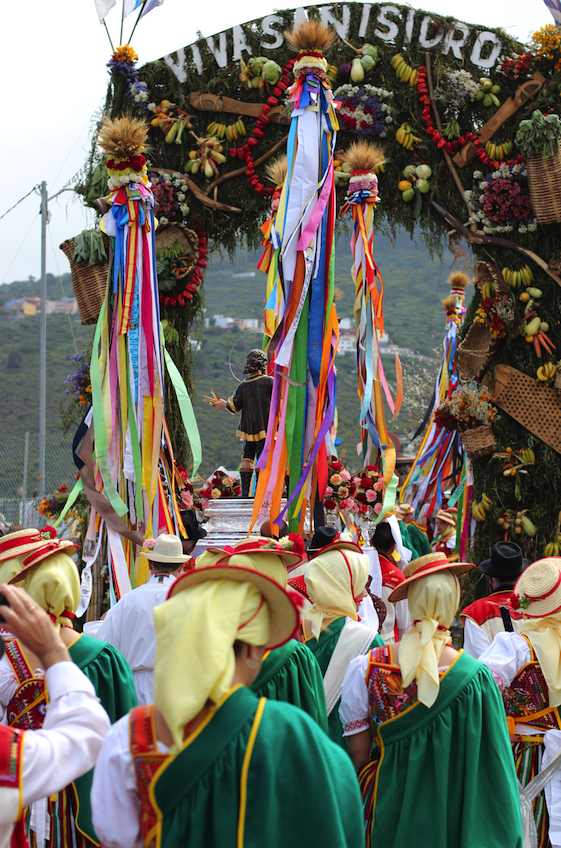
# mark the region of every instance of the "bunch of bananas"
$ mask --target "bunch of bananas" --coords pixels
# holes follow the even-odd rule
[[[482,284],[480,291],[483,299],[494,299],[497,293],[495,283],[489,280]]]
[[[556,375],[556,367],[554,363],[550,361],[546,363],[542,366],[538,367],[536,376],[539,382],[540,381],[551,385]]]
[[[527,287],[531,285],[534,279],[530,266],[526,265],[521,268],[522,269],[515,270],[505,266],[502,270],[503,277],[511,289],[520,289],[523,285]]]
[[[547,557],[555,556],[556,557],[560,556],[561,552],[561,534],[558,534],[556,540],[556,541],[548,543],[545,547],[544,552],[544,556]]]
[[[414,132],[408,123],[404,122],[399,128],[396,133],[396,140],[408,150],[413,150],[413,142],[417,143],[421,142],[421,138],[415,136]]]
[[[524,447],[521,452],[521,459],[523,464],[528,465],[535,465],[536,461],[534,451],[529,447]]]
[[[395,54],[391,61],[391,64],[395,71],[397,79],[404,82],[408,82],[411,87],[415,87],[417,80],[417,70],[407,64],[403,55],[401,54]]]
[[[327,69],[327,75],[329,84],[332,89],[334,88],[337,80],[338,71],[338,67],[334,65],[330,65]]]
[[[501,161],[508,157],[512,151],[513,147],[513,141],[508,140],[500,144],[496,144],[490,141],[485,144],[485,151],[492,161]]]
[[[475,520],[480,521],[486,521],[488,511],[491,507],[492,503],[489,497],[488,497],[484,491],[480,502],[474,501],[472,503],[472,514]]]
[[[241,118],[239,118],[234,124],[228,125],[213,121],[207,127],[207,132],[212,136],[232,142],[237,140],[239,136],[245,136],[247,133],[245,126]]]

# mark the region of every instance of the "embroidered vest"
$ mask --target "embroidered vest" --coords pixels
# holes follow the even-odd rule
[[[24,735],[21,731],[3,726],[0,730],[0,840],[11,840],[11,844],[20,848],[27,848],[28,844],[25,834],[24,824],[20,808],[20,792],[22,776],[22,760]]]
[[[45,679],[35,677],[24,656],[16,639],[5,640],[5,654],[14,672],[18,683],[18,687],[7,708],[7,723],[11,726],[23,730],[37,730],[42,728],[48,701]]]
[[[530,646],[531,654],[531,661],[520,670],[512,682],[510,687],[504,689],[502,695],[507,717],[512,718],[515,722],[530,725],[544,730],[561,729],[561,721],[558,708],[549,708],[549,691],[542,671],[529,640],[526,640]]]
[[[150,799],[149,790],[153,777],[169,755],[165,753],[158,752],[154,720],[154,705],[145,705],[134,708],[129,715],[129,743],[134,765],[135,773],[141,804],[141,832],[146,848],[156,848],[156,836],[157,814]]]
[[[514,610],[511,605],[512,591],[499,591],[478,600],[466,607],[460,614],[461,619],[467,617],[471,619],[480,627],[491,642],[498,633],[505,630],[500,610],[501,605],[506,607],[510,614],[514,631],[518,633],[523,617],[522,610]]]
[[[380,648],[375,648],[370,652],[368,665],[365,680],[369,695],[369,709],[372,728],[375,735],[375,741],[378,746],[377,727],[393,718],[413,704],[417,699],[417,687],[414,681],[409,687],[404,688],[399,666],[394,664],[391,644]]]

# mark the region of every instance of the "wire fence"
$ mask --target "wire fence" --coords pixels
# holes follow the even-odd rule
[[[12,529],[43,526],[46,522],[37,511],[40,484],[39,469],[39,435],[27,432],[20,436],[0,437],[0,521]],[[46,433],[45,442],[45,468],[44,491],[47,496],[53,493],[63,484],[70,487],[74,486],[76,470],[72,457],[72,442],[73,434]]]

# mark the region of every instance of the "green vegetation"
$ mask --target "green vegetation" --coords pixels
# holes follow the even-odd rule
[[[429,400],[438,363],[434,351],[441,343],[445,322],[439,299],[448,293],[446,280],[453,257],[446,255],[443,264],[432,262],[425,248],[414,244],[406,234],[400,234],[394,246],[379,234],[375,239],[375,258],[385,282],[384,308],[388,333],[395,344],[431,359],[402,356],[406,387],[404,406],[398,420],[388,425],[405,443],[416,427]],[[0,407],[0,497],[14,497],[21,482],[22,447],[16,454],[13,447],[26,431],[38,433],[39,341],[39,315],[15,320],[5,306],[8,300],[39,295],[39,281],[31,280],[0,286],[0,371],[3,377],[2,403]],[[236,437],[236,418],[225,412],[217,412],[201,400],[211,389],[224,398],[232,394],[237,384],[228,366],[241,378],[247,350],[261,345],[261,334],[246,335],[236,329],[228,332],[211,326],[203,330],[202,345],[195,358],[195,390],[194,405],[203,444],[202,475],[208,475],[221,463],[232,469],[239,465],[240,445]],[[63,440],[58,401],[66,376],[74,370],[70,356],[88,350],[94,328],[81,326],[79,316],[51,315],[47,317],[47,434],[57,436],[48,465],[46,491],[51,492],[62,484],[72,485],[71,432]],[[205,278],[206,316],[220,314],[237,318],[262,318],[266,276],[257,270],[254,277],[233,275],[253,272],[259,255],[239,251],[233,264],[215,255]],[[338,434],[351,465],[356,465],[356,445],[359,439],[354,355],[348,353],[338,358]],[[342,234],[338,243],[335,281],[342,294],[337,306],[340,317],[352,318],[354,290],[350,275],[351,256],[347,236]],[[47,298],[54,300],[61,298],[60,281],[49,273],[47,283]],[[395,376],[392,356],[382,359],[390,384]],[[33,482],[37,459],[31,456],[29,480]],[[63,275],[65,293],[71,294],[70,275]]]

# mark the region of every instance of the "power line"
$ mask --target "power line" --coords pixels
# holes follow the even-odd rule
[[[39,188],[39,185],[35,185],[32,189],[4,213],[0,216],[0,220],[1,220],[21,203],[25,199]]]
[[[34,218],[26,234],[10,264],[2,280],[2,284],[4,283],[9,272],[12,266],[16,260],[29,234],[35,223],[36,218]]]

